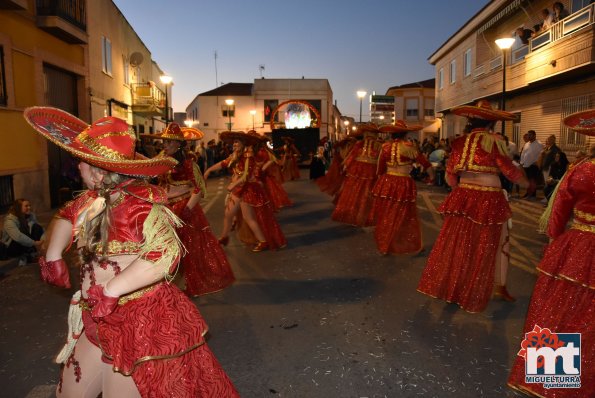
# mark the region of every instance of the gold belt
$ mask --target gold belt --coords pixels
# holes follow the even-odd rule
[[[593,214],[581,211],[575,208],[573,210],[575,217],[588,221],[595,221],[595,214]]]
[[[357,157],[355,160],[359,162],[363,162],[373,164],[377,164],[377,158],[361,157]]]
[[[481,191],[496,192],[501,192],[502,188],[498,187],[484,186],[477,185],[465,183],[458,184],[458,186],[462,188]]]
[[[405,177],[411,177],[410,174],[403,173],[396,171],[388,169],[386,174],[394,176]]]
[[[571,229],[574,229],[579,230],[585,232],[595,233],[595,225],[593,225],[581,223],[575,220],[571,225]]]
[[[118,301],[118,305],[122,306],[130,301],[135,300],[140,298],[160,285],[160,283],[158,283],[138,290],[128,294],[120,297]],[[88,299],[81,298],[79,305],[82,310],[92,310],[88,303]]]
[[[183,200],[187,199],[191,197],[191,193],[189,191],[188,193],[172,198],[168,199],[168,203],[171,204],[173,204]]]

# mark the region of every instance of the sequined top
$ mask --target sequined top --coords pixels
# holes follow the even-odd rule
[[[573,217],[576,224],[585,226],[585,230],[595,231],[595,159],[588,159],[574,167],[563,177],[553,202],[551,215],[549,219],[547,232],[550,237],[555,238],[563,233],[570,218]]]
[[[432,166],[425,157],[419,152],[414,144],[408,141],[400,139],[396,139],[391,141],[387,142],[382,145],[378,160],[378,174],[383,174],[392,168],[396,168],[398,166],[405,166],[410,165],[414,162],[420,163],[423,167],[428,168]]]
[[[231,167],[233,173],[233,177],[234,181],[238,178],[242,178],[246,182],[256,182],[258,177],[258,170],[255,157],[252,151],[244,150],[240,157],[234,160],[234,156],[233,154],[226,159],[221,161],[221,165],[226,168]]]
[[[356,142],[350,152],[346,160],[347,165],[354,161],[368,163],[377,164],[378,158],[381,150],[382,142],[378,140],[374,137],[365,137],[364,140]]]
[[[144,229],[147,218],[155,206],[161,206],[168,201],[164,190],[143,180],[127,180],[112,190],[112,192],[119,192],[120,196],[110,205],[111,217],[108,232],[106,255],[139,254],[142,250],[145,243]],[[72,201],[65,204],[57,213],[57,217],[69,221],[73,226],[73,238],[76,239],[86,213],[98,197],[97,192],[89,190],[85,192]],[[142,254],[144,259],[154,262],[160,259],[163,252],[156,250]],[[96,247],[97,252],[102,251],[100,247]]]
[[[187,157],[183,163],[179,163],[175,168],[164,175],[160,183],[163,186],[169,185],[178,186],[188,186],[193,188],[192,193],[196,194],[200,194],[201,192],[206,193],[205,183],[201,172],[193,157]]]
[[[507,155],[507,150],[505,145],[505,141],[495,134],[491,134],[482,129],[474,129],[471,133],[466,136],[458,138],[452,142],[452,150],[447,165],[446,172],[453,178],[462,171],[491,174],[498,175],[501,171],[510,181],[516,181],[522,178],[523,174],[521,170],[514,166],[511,159]]]

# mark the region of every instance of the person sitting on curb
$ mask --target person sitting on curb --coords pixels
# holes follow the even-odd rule
[[[31,205],[29,201],[21,198],[16,200],[11,207],[4,221],[1,240],[6,249],[6,253],[8,257],[19,257],[19,266],[23,266],[29,262],[34,262],[37,255],[37,249],[41,246],[44,233],[43,229],[39,224],[35,216],[31,210]]]

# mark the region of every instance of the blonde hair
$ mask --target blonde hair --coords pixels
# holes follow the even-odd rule
[[[97,252],[96,248],[99,246],[101,255],[99,259],[105,260],[107,256],[108,233],[111,222],[111,197],[112,189],[127,179],[134,178],[132,177],[112,172],[90,165],[92,172],[103,174],[104,176],[103,180],[93,189],[98,192],[98,196],[105,200],[105,207],[101,214],[94,218],[85,222],[82,228],[83,238],[85,243],[86,255],[92,255]]]

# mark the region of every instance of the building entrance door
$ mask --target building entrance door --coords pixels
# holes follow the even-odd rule
[[[50,194],[50,202],[52,207],[56,207],[68,200],[72,199],[72,192],[82,188],[81,181],[77,168],[78,162],[71,156],[67,152],[52,144],[47,144],[48,167],[48,171]],[[43,69],[44,81],[44,87],[45,105],[55,107],[78,116],[77,85],[77,75],[52,66],[45,63]]]

